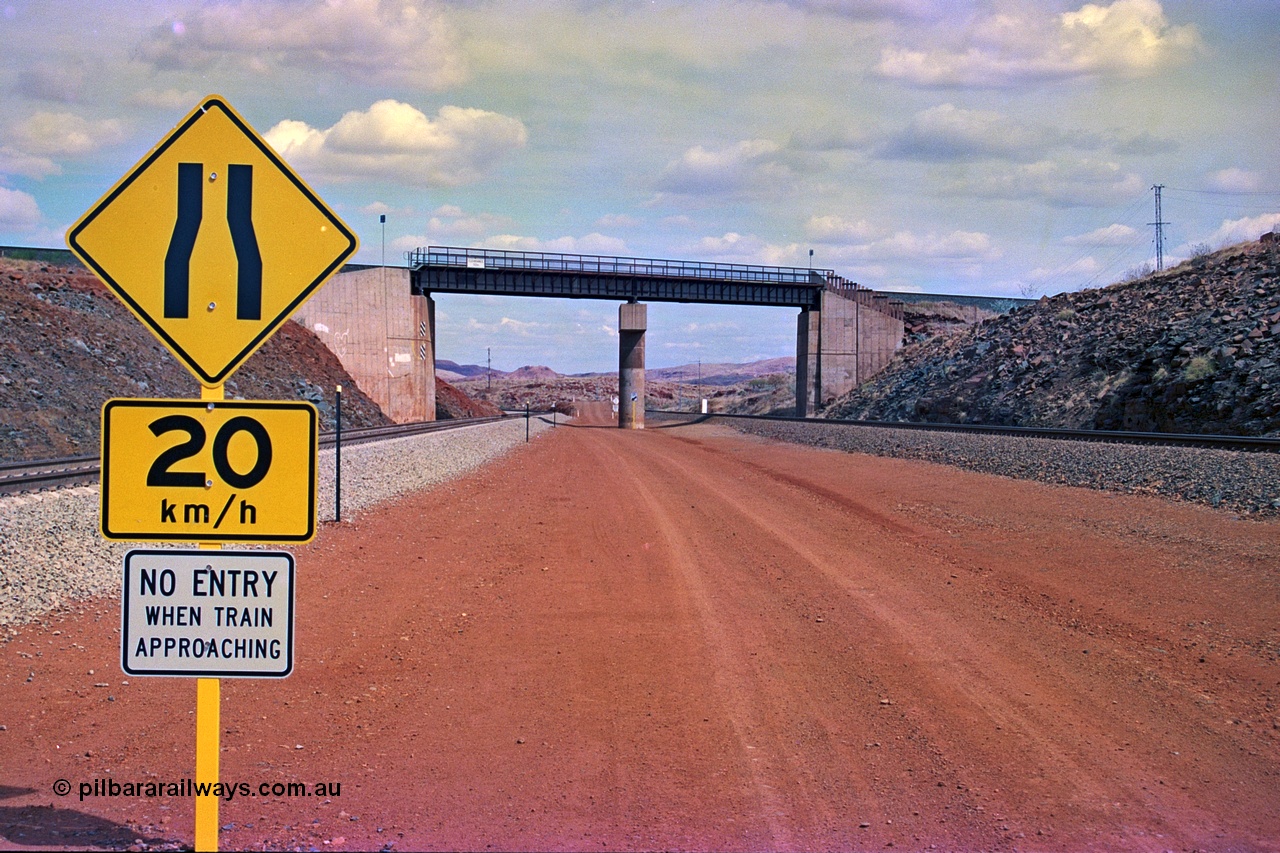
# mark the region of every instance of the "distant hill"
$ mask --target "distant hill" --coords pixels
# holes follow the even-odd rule
[[[795,357],[779,357],[744,363],[693,363],[672,367],[646,369],[646,377],[649,381],[720,386],[735,385],[768,375],[795,373]],[[549,381],[568,377],[586,379],[605,377],[616,377],[616,371],[561,374],[547,366],[525,366],[509,372],[496,369],[488,371],[494,379],[533,380]],[[436,361],[437,374],[451,382],[486,378],[485,366],[463,364],[441,359]]]
[[[507,374],[504,378],[520,381],[540,380],[551,381],[560,378],[560,374],[548,367],[544,366],[523,366]]]
[[[471,364],[461,365],[449,360],[439,360],[435,362],[437,372],[445,372],[452,374],[452,378],[448,376],[444,377],[449,380],[465,378],[472,378],[485,375],[488,369],[484,366]],[[494,377],[506,376],[505,372],[496,369],[490,371]]]
[[[795,373],[795,357],[778,357],[745,363],[692,363],[671,367],[658,368],[646,367],[646,380],[681,384],[697,384],[723,386],[735,385],[768,375]],[[616,372],[573,374],[577,377],[596,377],[616,375]]]
[[[687,364],[674,367],[651,369],[647,370],[647,377],[662,381],[690,384],[701,382],[702,384],[723,386],[734,385],[767,375],[795,373],[795,357],[779,357],[745,363],[719,363]]]

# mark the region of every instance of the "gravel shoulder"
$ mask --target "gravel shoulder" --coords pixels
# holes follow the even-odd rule
[[[127,549],[144,544],[108,541],[99,532],[99,491],[96,485],[0,497],[0,640],[13,635],[13,627],[41,618],[51,612],[97,596],[119,597],[121,564]],[[342,448],[342,506],[344,523],[388,500],[450,481],[520,447],[525,441],[525,423],[521,418],[453,430]],[[334,522],[334,451],[330,448],[319,453],[318,505],[321,524]],[[551,423],[535,418],[530,423],[531,437],[551,428]]]
[[[923,460],[979,472],[1044,483],[1169,498],[1253,516],[1268,517],[1280,516],[1280,460],[1276,454],[1193,448],[1143,446],[1107,443],[840,425],[719,418],[715,423],[751,434],[797,444],[884,457]],[[650,413],[650,419],[662,421],[687,420],[694,416]]]

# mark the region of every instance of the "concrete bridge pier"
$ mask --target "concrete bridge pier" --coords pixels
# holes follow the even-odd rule
[[[628,302],[619,306],[619,399],[618,426],[624,429],[644,429],[645,381],[645,333],[647,329],[647,305],[635,302]]]

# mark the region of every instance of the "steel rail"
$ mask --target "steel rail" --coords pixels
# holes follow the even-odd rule
[[[388,426],[357,429],[343,428],[343,446],[405,437],[432,432],[482,424],[503,419],[501,415],[475,418],[449,419]],[[320,434],[320,448],[334,447],[336,434],[332,431]]]
[[[39,468],[52,469],[57,469],[80,465],[87,463],[96,463],[99,457],[95,455],[84,455],[80,456],[44,460],[11,462],[0,462],[0,478],[7,476],[10,472],[25,471]]]
[[[98,481],[100,473],[100,457],[96,455],[81,456],[23,462],[0,462],[0,495],[6,495],[79,485]],[[343,446],[366,443],[482,424],[503,419],[499,416],[477,418],[455,419],[360,429],[343,429]],[[320,433],[320,448],[329,448],[335,445],[335,432]]]
[[[699,419],[720,418],[787,422],[844,427],[866,427],[880,429],[904,429],[920,431],[949,432],[985,435],[1000,435],[1058,440],[1106,442],[1154,446],[1174,446],[1218,449],[1245,452],[1280,452],[1280,438],[1173,433],[1132,432],[1127,431],[1067,429],[971,424],[874,421],[870,420],[842,420],[786,416],[760,415],[683,413],[649,409],[651,414],[666,415],[687,415]]]

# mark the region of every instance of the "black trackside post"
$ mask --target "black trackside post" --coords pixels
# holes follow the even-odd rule
[[[530,419],[530,409],[529,404],[527,401],[525,414],[526,420],[526,443],[528,443],[530,439],[530,427],[529,423]]]
[[[341,400],[342,390],[340,384],[336,387],[335,404],[335,521],[340,523],[341,517]]]

